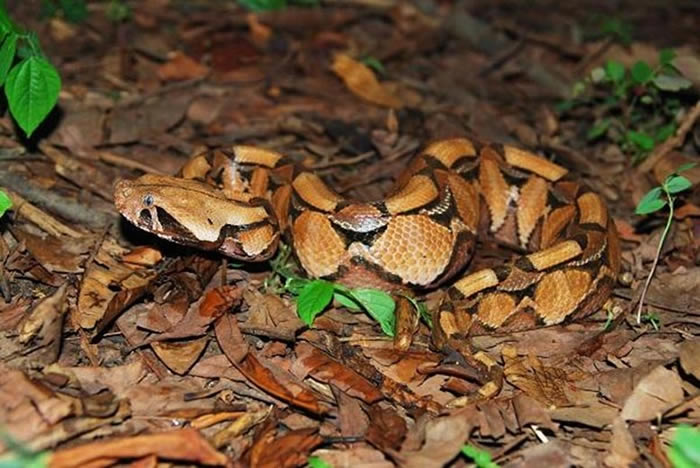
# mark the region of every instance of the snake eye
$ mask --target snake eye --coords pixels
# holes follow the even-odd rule
[[[143,199],[143,202],[144,206],[148,207],[152,206],[154,202],[154,198],[152,194],[146,194]]]

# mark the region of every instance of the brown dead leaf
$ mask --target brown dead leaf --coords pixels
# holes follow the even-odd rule
[[[697,158],[691,157],[683,153],[676,151],[670,151],[654,165],[653,170],[654,177],[659,184],[662,184],[668,176],[674,173],[680,165],[696,162]],[[700,167],[696,166],[688,169],[681,174],[694,185],[700,184]]]
[[[398,461],[400,466],[407,468],[441,468],[458,454],[464,444],[468,440],[472,425],[461,414],[437,418],[428,422],[425,427],[425,440],[421,449],[417,451],[404,451],[394,454],[394,458]]]
[[[365,100],[371,103],[386,107],[395,108],[401,108],[403,105],[401,101],[387,90],[377,79],[373,71],[368,67],[344,54],[336,54],[331,69],[344,81],[346,86],[355,94]]]
[[[312,455],[317,456],[333,467],[339,468],[343,467],[364,468],[393,468],[395,465],[387,459],[382,452],[373,448],[357,444],[353,444],[352,446],[346,449],[338,450],[328,450],[324,449],[313,452]]]
[[[177,374],[184,375],[192,367],[203,352],[209,341],[209,337],[202,337],[197,339],[182,341],[157,341],[150,344],[156,354],[168,368]]]
[[[372,405],[369,410],[369,414],[370,424],[365,438],[374,446],[385,450],[389,449],[396,450],[400,447],[407,431],[406,421],[393,409],[388,407],[384,408],[378,405]]]
[[[160,80],[165,81],[180,81],[205,77],[209,72],[209,68],[205,66],[181,52],[175,52],[166,63],[162,64],[157,70],[157,75]]]
[[[648,374],[642,378],[624,404],[621,415],[624,420],[641,421],[649,421],[655,419],[666,410],[682,401],[684,395],[681,380],[677,373],[662,366],[658,366]]]
[[[68,305],[66,298],[67,288],[66,282],[51,295],[41,301],[32,311],[20,327],[19,343],[26,344],[32,341],[34,346],[39,346],[39,356],[35,355],[31,358],[36,362],[47,364],[55,362],[58,358],[62,341],[62,337],[64,318]]]
[[[348,367],[334,360],[322,351],[306,342],[299,342],[295,348],[296,359],[294,363],[295,374],[302,379],[309,375],[322,382],[332,384],[336,386],[351,396],[362,399],[366,403],[373,403],[383,398],[376,386]]]
[[[94,239],[90,237],[85,237],[77,239],[66,236],[57,237],[44,234],[36,235],[24,229],[13,229],[13,235],[23,242],[26,248],[37,261],[46,269],[53,272],[74,273],[78,273],[83,271],[83,263],[94,243]]]
[[[111,322],[120,312],[141,297],[145,292],[156,275],[154,271],[143,268],[133,268],[118,261],[122,254],[126,254],[127,250],[121,247],[111,238],[107,238],[98,251],[94,261],[86,270],[78,299],[77,320],[81,327],[87,329],[96,329],[99,333],[100,328]]]
[[[306,462],[311,451],[322,443],[323,439],[318,433],[318,429],[314,428],[309,428],[289,432],[278,438],[274,438],[274,431],[266,432],[255,444],[251,449],[250,464],[252,468],[281,468],[301,466]]]
[[[613,421],[612,432],[612,436],[610,442],[609,452],[605,459],[605,464],[612,468],[627,468],[633,465],[635,460],[639,457],[639,453],[635,446],[635,441],[627,427],[627,425],[623,418],[618,417]]]
[[[631,242],[640,243],[644,240],[643,236],[636,234],[634,227],[631,224],[624,220],[619,218],[614,218],[614,222],[619,235],[620,239]]]
[[[342,437],[364,437],[370,423],[369,418],[363,409],[360,400],[350,396],[336,387],[331,385],[338,409],[338,426]]]
[[[218,320],[215,325],[215,332],[217,341],[220,347],[228,359],[232,362],[239,362],[247,355],[249,347],[240,330],[236,318],[231,314],[226,314]]]
[[[293,309],[283,301],[280,297],[273,295],[263,295],[257,292],[248,290],[244,292],[244,300],[249,304],[249,314],[248,319],[244,323],[240,325],[241,329],[248,333],[267,336],[285,341],[294,341],[297,331],[306,326]]]
[[[48,468],[76,468],[95,463],[112,462],[121,459],[132,459],[153,455],[165,460],[172,460],[218,466],[223,466],[227,464],[229,458],[214,449],[198,431],[190,428],[155,434],[143,435],[107,441],[94,442],[56,451],[51,454],[48,463]]]
[[[682,343],[680,349],[680,362],[684,371],[694,376],[695,378],[700,380],[700,339],[693,339]]]
[[[241,373],[252,383],[264,391],[292,405],[297,406],[317,414],[324,414],[327,409],[321,407],[318,400],[312,391],[300,383],[293,381],[290,374],[286,382],[280,382],[272,371],[263,365],[252,353],[248,353],[242,361],[238,362],[232,362]]]
[[[672,60],[673,65],[682,75],[693,83],[696,87],[700,87],[700,59],[694,55],[679,55]]]

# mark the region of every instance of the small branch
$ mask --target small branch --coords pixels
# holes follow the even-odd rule
[[[642,311],[644,304],[644,300],[653,277],[660,258],[662,249],[671,226],[673,220],[674,208],[674,199],[668,191],[664,190],[668,200],[669,210],[669,215],[657,249],[655,257],[650,271],[648,275],[639,300],[639,304],[637,314],[637,323],[640,324]]]

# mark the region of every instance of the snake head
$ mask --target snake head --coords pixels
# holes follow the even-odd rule
[[[230,257],[247,261],[260,261],[268,258],[273,254],[279,240],[276,218],[268,202],[257,198],[246,202],[228,199],[221,192],[201,182],[174,177],[155,175],[145,175],[135,180],[121,180],[115,184],[114,200],[117,210],[131,223],[144,230],[166,240],[207,250],[216,250]]]

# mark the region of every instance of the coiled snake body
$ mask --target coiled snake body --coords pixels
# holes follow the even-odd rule
[[[620,253],[615,226],[601,197],[568,177],[566,169],[530,152],[511,146],[457,138],[430,143],[411,163],[388,196],[379,202],[360,202],[346,199],[332,191],[315,173],[300,171],[278,152],[247,146],[207,151],[191,159],[176,177],[145,175],[133,181],[121,180],[115,187],[115,205],[130,222],[162,238],[219,252],[237,259],[260,262],[275,253],[281,234],[287,233],[295,253],[308,276],[336,281],[352,287],[374,287],[390,291],[437,287],[458,276],[473,254],[478,234],[530,251],[504,265],[469,273],[449,285],[445,300],[433,313],[433,339],[438,345],[446,340],[493,332],[509,332],[557,324],[583,317],[597,310],[609,296],[620,268]]]

